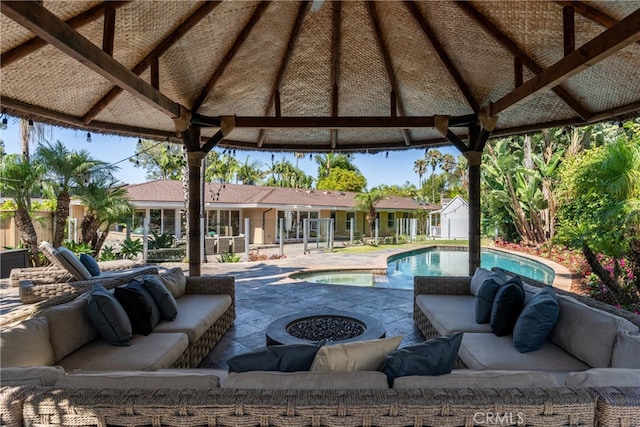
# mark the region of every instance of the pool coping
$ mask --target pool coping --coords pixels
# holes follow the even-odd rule
[[[290,280],[305,281],[301,278],[293,277],[297,274],[308,274],[330,272],[362,271],[363,272],[370,271],[374,274],[380,274],[383,270],[386,275],[389,259],[393,257],[402,257],[412,252],[421,251],[426,249],[439,247],[448,249],[457,248],[464,250],[469,249],[465,246],[432,244],[418,248],[414,248],[390,254],[382,254],[374,259],[374,265],[370,267],[363,267],[333,268],[329,267],[308,269],[302,270],[292,273],[287,276]],[[571,292],[573,274],[567,268],[560,264],[541,257],[520,252],[492,246],[482,246],[482,249],[489,249],[531,259],[549,267],[554,270],[555,275],[552,287]],[[544,284],[545,283],[535,281],[538,283]]]

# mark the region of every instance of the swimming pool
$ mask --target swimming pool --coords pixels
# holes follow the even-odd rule
[[[369,270],[343,270],[296,273],[290,277],[310,282],[339,285],[409,289],[413,289],[413,279],[416,275],[433,276],[463,276],[468,274],[468,251],[462,248],[430,247],[394,255],[388,258],[386,274]],[[481,265],[485,268],[499,267],[514,273],[548,284],[553,283],[555,273],[553,269],[536,260],[488,248],[482,248],[481,255]]]

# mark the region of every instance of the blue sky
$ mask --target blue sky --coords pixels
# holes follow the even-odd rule
[[[72,150],[84,149],[90,152],[93,157],[109,163],[118,163],[120,169],[115,175],[118,180],[129,184],[145,182],[145,170],[137,167],[131,162],[126,159],[134,155],[137,139],[117,136],[110,136],[92,133],[90,144],[86,140],[86,131],[79,131],[54,127],[52,131],[54,141],[59,140]],[[416,185],[419,177],[413,172],[413,166],[416,159],[424,158],[424,148],[415,150],[389,151],[387,158],[385,153],[371,154],[355,154],[353,163],[357,166],[366,178],[369,189],[381,184],[394,185],[402,185],[408,181]],[[0,131],[0,138],[4,141],[6,153],[20,153],[19,126],[19,120],[9,116],[8,129]],[[258,161],[266,167],[271,161],[271,152],[265,152],[236,150],[236,158],[243,163],[248,154],[251,161]],[[309,175],[317,177],[317,164],[307,156],[298,160],[298,166]],[[292,153],[274,153],[276,161],[285,158],[295,164],[296,160]],[[452,147],[439,147],[440,152],[449,152],[457,158],[459,153]],[[35,151],[35,146],[30,146],[31,151]]]

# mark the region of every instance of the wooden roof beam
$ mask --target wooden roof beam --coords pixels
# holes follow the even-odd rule
[[[340,26],[341,22],[341,10],[342,2],[338,1],[335,1],[331,3],[332,5],[332,39],[331,48],[332,62],[331,67],[332,89],[332,117],[338,117],[339,101],[339,87],[338,89],[339,73],[340,47],[341,39],[341,30]],[[330,134],[330,141],[331,149],[334,150],[337,145],[338,134],[337,129],[331,129]]]
[[[80,34],[37,2],[7,1],[1,1],[0,6],[1,12],[18,23],[31,31],[39,37],[110,81],[126,90],[136,98],[154,107],[172,118],[176,118],[181,116],[182,107],[152,87]]]
[[[500,112],[505,111],[520,103],[525,101],[540,92],[554,87],[558,85],[587,68],[609,57],[630,44],[640,40],[640,8],[614,26],[608,29],[548,68],[524,84],[490,105],[490,117],[496,117]]]
[[[538,74],[542,71],[542,67],[540,66],[522,50],[518,46],[517,44],[501,31],[483,15],[468,2],[455,2],[455,4],[471,17],[475,21],[500,44],[521,60],[524,65],[534,74]],[[578,101],[563,88],[558,85],[551,90],[559,97],[584,120],[588,119],[591,113]]]
[[[193,112],[197,112],[200,108],[220,77],[248,36],[253,28],[260,18],[262,14],[270,3],[264,0],[259,3],[251,17],[238,36],[229,50],[215,70],[194,102],[192,109]]]
[[[265,115],[268,115],[273,105],[277,116],[281,116],[280,99],[280,92],[284,78],[294,51],[298,41],[302,24],[311,4],[311,1],[302,1],[299,6],[298,10],[289,38],[285,52],[280,64],[276,78],[276,80],[265,109]],[[265,131],[261,129],[258,138],[258,146],[261,147],[265,139]]]
[[[610,16],[580,1],[556,1],[556,3],[565,7],[570,7],[576,12],[585,18],[590,20],[606,28],[609,28],[619,22]],[[640,44],[640,41],[636,42],[636,43]]]
[[[105,15],[105,10],[111,8],[115,9],[124,6],[132,1],[111,1],[104,2],[66,21],[68,25],[75,29],[79,28],[100,18]],[[3,68],[47,45],[47,42],[39,37],[35,37],[2,54],[0,58],[0,63]]]
[[[200,7],[184,21],[170,34],[162,41],[131,70],[136,76],[141,74],[148,68],[183,36],[197,24],[222,2],[215,1],[213,2],[206,2]],[[104,96],[83,116],[82,121],[86,124],[90,123],[102,111],[122,92],[122,88],[115,86]]]
[[[429,24],[423,16],[418,7],[413,1],[405,1],[404,3],[410,13],[414,18],[433,47],[443,64],[458,87],[474,112],[478,113],[480,109],[479,105],[473,96],[469,87],[464,80],[448,55]]]
[[[115,29],[116,13],[115,8],[111,7],[107,7],[104,11],[103,39],[103,51],[109,55],[109,56],[113,56],[113,52],[115,39]]]
[[[398,91],[397,77],[393,69],[393,66],[388,48],[384,40],[378,14],[376,10],[374,2],[366,2],[369,15],[371,19],[375,34],[378,47],[382,57],[387,75],[391,88],[391,115],[394,116],[399,112],[401,116],[405,116],[405,112],[403,103]],[[411,136],[409,130],[403,128],[402,133],[406,146],[411,146]]]

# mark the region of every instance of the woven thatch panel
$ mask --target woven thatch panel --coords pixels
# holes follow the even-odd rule
[[[186,106],[191,107],[207,82],[211,77],[231,48],[234,42],[250,18],[256,6],[256,2],[224,2],[217,7],[195,27],[178,41],[162,58],[160,62],[160,72],[162,77],[163,91],[174,100]]]
[[[267,147],[270,145],[276,145],[291,141],[295,141],[307,143],[315,145],[323,145],[330,148],[330,130],[317,130],[297,129],[277,130],[275,129],[266,131],[266,138],[263,147]]]
[[[291,2],[279,2],[270,4],[241,47],[208,97],[200,111],[206,114],[213,114],[264,115],[275,83],[281,60],[285,53],[289,36],[297,11],[297,3]]]
[[[331,93],[329,89],[331,85],[331,8],[328,2],[319,11],[307,14],[304,20],[297,46],[291,59],[290,65],[285,75],[281,92],[282,106],[282,115],[287,116],[331,116]]]
[[[126,92],[121,92],[94,120],[122,124],[143,128],[148,128],[150,123],[154,123],[156,129],[171,132],[175,131],[174,121],[162,112],[154,108],[149,108],[148,104],[134,97],[130,94]],[[124,122],[123,117],[128,119]]]
[[[452,79],[418,25],[402,3],[376,3],[381,19],[381,24],[392,59],[394,69],[398,79],[399,95],[404,104],[406,115],[427,115],[438,114],[437,111],[448,111],[450,115],[467,114],[473,110],[466,105],[466,101],[460,91],[453,83]],[[432,7],[440,7],[440,3],[434,3]]]
[[[532,112],[535,112],[535,116],[536,122],[546,123],[569,118],[576,114],[566,104],[551,91],[547,91],[536,96],[529,100],[522,103],[499,115],[496,129],[510,128],[528,124],[531,119]]]
[[[3,53],[35,37],[32,32],[26,29],[11,19],[0,13],[0,28],[2,28],[2,37],[0,37],[0,48]],[[48,1],[44,1],[44,6],[51,12],[64,21],[74,17],[84,11],[102,3],[101,1],[91,0],[74,2],[66,1]]]
[[[338,70],[339,92],[339,105],[338,114],[344,116],[384,116],[390,114],[390,85],[386,75],[383,59],[377,46],[375,33],[365,4],[361,2],[345,2],[341,9],[341,33],[340,58]],[[367,67],[365,73],[362,69],[363,65]]]

